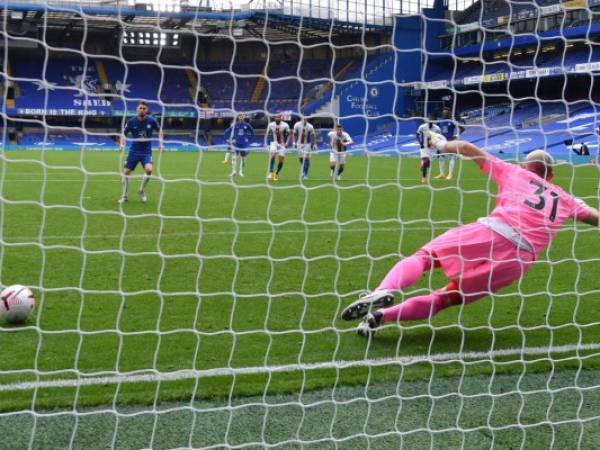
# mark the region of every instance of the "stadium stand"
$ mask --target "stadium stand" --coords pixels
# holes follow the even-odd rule
[[[118,117],[124,111],[131,113],[139,99],[148,100],[155,115],[196,117],[200,102],[198,92],[203,91],[203,107],[226,117],[238,111],[272,114],[283,110],[295,115],[337,114],[333,103],[351,97],[367,83],[383,83],[391,77],[395,54],[388,51],[360,56],[279,61],[273,55],[269,63],[235,59],[232,64],[205,60],[197,62],[198,71],[186,69],[176,64],[157,65],[150,60],[97,57],[82,58],[73,53],[53,52],[32,57],[11,54],[7,63],[14,78],[15,105],[7,104],[9,110],[20,115],[48,113],[60,116],[90,114],[100,117]],[[567,45],[554,33],[561,24],[541,8],[557,5],[557,1],[510,2],[491,0],[477,2],[456,18],[459,27],[466,26],[465,31],[458,34],[455,47],[448,47],[445,33],[440,35],[440,45],[446,52],[431,57],[432,62],[439,62],[438,70],[429,72],[424,84],[441,89],[429,93],[429,100],[440,105],[450,86],[456,94],[453,113],[465,121],[465,137],[508,156],[546,146],[559,157],[569,156],[563,140],[595,135],[595,91],[587,99],[566,89],[563,98],[552,98],[536,103],[516,94],[510,103],[496,96],[479,100],[462,92],[479,86],[491,89],[509,81],[520,90],[532,80],[560,83],[563,77],[600,69],[589,65],[600,60],[600,47],[593,42],[576,41]],[[354,132],[355,151],[386,152],[416,154],[412,128],[418,126],[418,121],[410,122],[410,114],[399,121],[388,117],[367,130]],[[98,135],[56,132],[41,134],[37,128],[26,127],[8,143],[29,146],[46,142],[49,147],[78,147],[77,143],[114,148],[114,139],[108,135],[116,132],[118,126],[108,124]],[[167,125],[167,147],[223,145],[222,130],[228,123],[226,119],[210,135],[196,132],[191,121],[175,134]],[[539,13],[544,15],[543,25],[549,36],[538,49],[525,42],[506,48],[507,33],[502,25],[509,16],[514,33],[527,33],[520,25]],[[481,36],[477,37],[468,26],[475,21],[485,28],[495,29],[491,42],[498,42],[497,46],[480,48]],[[577,14],[570,11],[564,15],[564,26],[578,32]],[[261,147],[264,142],[260,128],[251,145]],[[439,106],[428,114],[439,114]],[[417,109],[416,114],[422,116],[426,113]]]

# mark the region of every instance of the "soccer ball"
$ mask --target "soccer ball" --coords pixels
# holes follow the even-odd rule
[[[29,317],[35,306],[35,299],[33,294],[30,289],[21,285],[13,285],[4,289],[0,294],[0,317],[10,323],[15,324],[23,322]]]

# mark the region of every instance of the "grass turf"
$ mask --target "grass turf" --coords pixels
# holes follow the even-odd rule
[[[231,181],[218,153],[167,153],[156,156],[156,176],[148,187],[149,203],[141,205],[134,196],[137,180],[132,183],[131,201],[121,209],[116,203],[120,193],[119,154],[99,152],[8,152],[0,162],[2,210],[1,285],[22,283],[35,289],[39,306],[26,326],[0,328],[0,383],[73,378],[80,375],[151,370],[166,371],[345,361],[447,352],[472,351],[598,342],[600,315],[597,305],[599,239],[595,229],[568,225],[521,283],[468,307],[447,309],[430,321],[385,328],[371,344],[354,335],[354,325],[339,320],[339,312],[363,289],[374,288],[393,264],[451,226],[475,220],[493,208],[493,187],[471,162],[460,164],[454,181],[434,181],[431,187],[419,185],[418,160],[377,157],[350,157],[343,181],[334,185],[328,178],[327,158],[315,157],[307,183],[298,181],[299,163],[288,157],[281,180],[274,184],[265,182],[265,154],[250,154],[245,178]],[[518,374],[566,368],[594,368],[600,365],[592,352],[561,354],[559,361],[537,356],[509,357],[463,363],[418,363],[368,368],[228,376],[166,382],[23,390],[0,396],[0,410],[163,402],[196,398],[213,399],[289,392],[400,380],[427,380],[434,375]],[[557,170],[557,182],[597,206],[598,172],[593,166],[564,166]],[[411,293],[442,286],[445,282],[438,272],[424,277]]]
[[[367,387],[345,386],[294,394],[246,397],[226,402],[200,401],[184,404],[167,402],[152,410],[138,406],[55,411],[41,411],[36,415],[26,412],[0,418],[0,432],[11,438],[0,441],[0,450],[63,448],[83,449],[200,448],[263,448],[267,445],[288,449],[422,449],[427,448],[504,449],[515,448],[538,449],[595,449],[600,435],[598,370],[582,371],[559,371],[550,376],[543,374],[476,376],[463,378],[437,377],[433,379],[399,383],[390,382],[371,384]]]

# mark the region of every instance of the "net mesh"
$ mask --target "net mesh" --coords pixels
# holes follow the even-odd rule
[[[432,6],[380,2],[330,6],[300,2],[278,10],[208,11],[209,5],[162,3],[154,10],[138,6],[35,3],[3,6],[3,151],[0,157],[0,285],[23,284],[35,291],[38,308],[25,325],[0,324],[0,429],[11,439],[6,448],[593,448],[598,438],[598,387],[597,229],[568,223],[523,279],[474,304],[449,308],[426,320],[385,325],[372,339],[363,339],[339,314],[366,290],[374,290],[392,266],[450,228],[474,221],[494,209],[495,185],[470,161],[457,159],[451,179],[434,179],[440,163],[434,158],[428,182],[421,185],[420,154],[415,132],[426,116],[449,116],[463,136],[498,157],[518,160],[533,149],[546,148],[559,162],[554,181],[592,206],[597,206],[595,5],[571,1],[567,5],[495,2],[455,5],[461,12],[443,12],[441,3],[417,16],[390,16]],[[147,102],[165,137],[153,136],[153,173],[145,192],[148,202],[137,201],[142,168],[130,175],[129,202],[119,205],[125,152],[117,152],[124,126],[141,100]],[[293,126],[301,113],[311,116],[318,142],[305,173],[303,154],[289,144],[278,181],[269,180],[268,123],[276,112]],[[240,111],[254,128],[241,178],[241,154],[221,164],[230,145],[227,125]],[[437,269],[397,294],[397,302],[438,289],[448,282]],[[332,171],[328,134],[339,121],[352,138],[345,161],[334,155]]]

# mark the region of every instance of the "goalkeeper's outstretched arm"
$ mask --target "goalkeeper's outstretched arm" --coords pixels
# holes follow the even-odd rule
[[[429,137],[431,145],[438,149],[440,152],[447,153],[454,153],[459,154],[467,158],[472,159],[481,169],[488,157],[488,153],[473,144],[466,141],[457,140],[453,141],[448,141],[442,136],[436,133],[430,133]],[[584,219],[577,219],[580,221],[596,227],[599,225],[599,210],[590,206],[589,213]]]
[[[581,219],[581,221],[587,224],[598,227],[599,223],[599,213],[597,209],[590,206],[589,210],[590,210],[589,214],[584,218],[586,219]]]
[[[472,159],[481,169],[489,155],[484,150],[469,142],[460,140],[447,141],[443,136],[437,133],[430,133],[429,136],[430,144],[442,153],[452,153],[459,154],[467,158]]]

